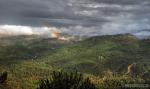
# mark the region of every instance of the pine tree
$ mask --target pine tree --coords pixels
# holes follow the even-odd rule
[[[52,75],[53,76],[49,79],[45,79],[41,80],[38,88],[36,89],[97,89],[94,84],[91,83],[91,82],[88,78],[84,79],[82,74],[75,72],[75,73],[59,72],[53,72]]]

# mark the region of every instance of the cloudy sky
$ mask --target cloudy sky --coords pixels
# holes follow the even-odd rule
[[[115,34],[120,33],[135,32],[139,30],[148,29],[147,32],[150,28],[150,0],[0,0],[0,32],[3,33],[7,32],[6,31],[11,33],[11,32],[15,33],[15,32],[19,33],[19,31],[22,33],[28,33],[32,34],[34,32],[42,32],[43,34],[43,23],[48,22],[51,27],[60,31],[63,32],[76,35],[98,35]],[[42,31],[39,30],[41,29]]]

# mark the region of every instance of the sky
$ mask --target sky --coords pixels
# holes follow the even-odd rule
[[[145,31],[150,31],[150,0],[0,0],[0,33],[4,33],[17,34],[34,34],[32,33],[44,34],[48,32],[43,28],[43,23],[47,22],[50,26],[50,28],[63,32],[70,34],[77,35],[86,35],[90,36],[99,35],[106,35],[124,33],[129,33],[136,32],[134,33],[142,35],[146,33],[144,31],[143,33],[143,29],[148,29]],[[142,33],[136,33],[140,31],[141,29]]]

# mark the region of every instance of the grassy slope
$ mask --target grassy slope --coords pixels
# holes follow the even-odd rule
[[[35,39],[31,41],[24,39],[25,40],[20,40],[20,42],[15,42],[18,44],[16,45],[11,45],[4,47],[6,46],[1,45],[0,50],[0,65],[1,71],[7,70],[9,73],[9,77],[8,84],[13,87],[11,88],[18,89],[34,89],[35,86],[36,88],[37,81],[41,78],[49,76],[53,69],[54,70],[63,69],[67,71],[70,71],[74,69],[87,74],[91,74],[98,75],[102,73],[103,71],[107,70],[111,70],[115,72],[126,72],[127,66],[132,63],[135,62],[139,63],[143,62],[143,63],[147,62],[150,57],[148,54],[150,53],[150,42],[149,40],[145,40],[141,41],[130,35],[118,35],[116,36],[111,36],[93,37],[77,43],[70,45],[68,45],[64,46],[64,44],[57,42],[52,42],[51,39],[44,39],[46,40],[40,39]],[[33,59],[34,58],[34,60],[30,60]],[[18,37],[17,40],[18,41]]]
[[[57,51],[54,55],[48,56],[47,60],[47,64],[62,68],[62,67],[66,69],[76,69],[85,73],[91,73],[98,74],[105,70],[109,70],[109,69],[116,72],[121,71],[126,71],[128,65],[134,62],[139,62],[146,57],[149,58],[148,55],[143,55],[146,53],[143,51],[150,51],[150,50],[146,48],[149,48],[148,44],[145,43],[146,47],[145,45],[143,49],[142,42],[138,40],[134,37],[130,35],[119,35],[117,36],[112,36],[94,37],[90,38],[86,40],[70,46],[66,47],[63,48]]]
[[[61,41],[54,39],[45,39],[34,36],[17,36],[15,37],[0,38],[0,72],[4,71],[8,71],[9,73],[9,78],[8,82],[10,86],[12,86],[13,89],[21,89],[19,88],[28,89],[32,89],[34,85],[34,81],[37,81],[41,75],[42,76],[49,75],[51,71],[51,70],[55,70],[55,69],[48,66],[44,63],[40,62],[40,63],[36,60],[42,58],[40,57],[45,57],[46,55],[50,55],[56,52],[54,51],[64,45],[66,45],[69,43],[65,43]]]

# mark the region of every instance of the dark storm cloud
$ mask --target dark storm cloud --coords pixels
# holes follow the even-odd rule
[[[59,0],[60,1],[52,0],[1,0],[0,3],[0,19],[3,19],[4,22],[8,22],[9,24],[9,21],[12,22],[14,21],[15,22],[11,24],[17,23],[18,25],[21,22],[22,24],[25,20],[25,26],[27,21],[30,23],[32,22],[33,24],[35,21],[39,21],[38,22],[42,19],[40,18],[50,18],[48,19],[55,18],[64,18],[68,17],[69,14],[73,14],[72,13],[66,5],[66,1],[64,0],[63,1]],[[68,13],[66,15],[65,9]],[[22,23],[21,19],[22,20],[24,21]],[[8,24],[6,23],[5,23],[3,24]]]
[[[141,4],[145,3],[143,4],[147,3],[145,4],[149,3],[149,0],[88,0],[91,1],[99,3],[102,3],[113,4],[126,5],[131,5]]]
[[[33,26],[42,24],[42,21],[46,21],[51,23],[51,24],[56,26],[58,22],[58,26],[61,25],[63,26],[64,24],[66,27],[67,23],[68,23],[68,25],[80,25],[79,23],[83,24],[86,26],[87,26],[90,25],[90,21],[92,22],[91,24],[91,25],[97,22],[98,20],[99,22],[108,21],[102,18],[100,19],[84,16],[75,15],[74,12],[71,7],[67,5],[69,1],[65,0],[1,0],[0,3],[0,20],[1,18],[0,24],[8,24],[29,25],[33,25]],[[79,20],[77,21],[71,21],[69,24],[68,22],[68,20]],[[63,22],[63,19],[66,19],[67,22]],[[54,22],[53,19],[56,19]],[[86,22],[84,21],[86,18]],[[52,22],[51,20],[52,18]],[[55,23],[52,23],[53,22]],[[87,25],[86,24],[87,22]]]
[[[150,19],[150,0],[0,0],[0,24],[2,25],[7,24],[14,25],[35,26],[39,27],[43,25],[43,22],[47,22],[52,26],[58,27],[60,30],[80,34],[95,34],[93,35],[100,34],[110,34],[130,32],[134,30],[144,29],[148,29],[150,26],[149,27]]]

